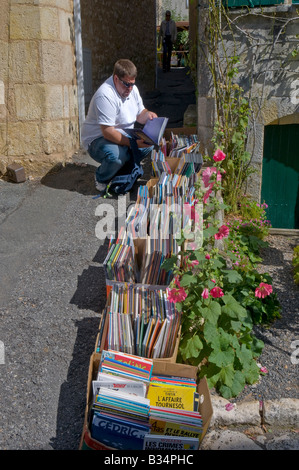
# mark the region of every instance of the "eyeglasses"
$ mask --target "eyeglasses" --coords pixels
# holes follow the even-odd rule
[[[126,88],[134,87],[135,83],[134,81],[134,83],[128,82],[123,81],[123,80],[118,77],[118,78]]]

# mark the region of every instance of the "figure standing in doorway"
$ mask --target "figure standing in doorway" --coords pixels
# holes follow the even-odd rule
[[[167,72],[170,71],[171,58],[173,46],[176,40],[177,36],[177,30],[176,23],[171,18],[171,13],[168,9],[165,14],[165,20],[163,20],[160,26],[158,41],[158,47],[160,47],[162,39],[163,53],[163,72]]]

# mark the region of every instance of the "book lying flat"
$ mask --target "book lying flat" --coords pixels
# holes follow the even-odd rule
[[[139,139],[143,140],[146,144],[153,145],[156,150],[158,150],[162,138],[169,118],[163,117],[156,117],[158,118],[149,119],[146,123],[142,129],[137,128],[133,128],[125,129],[124,130],[129,136],[138,140]]]

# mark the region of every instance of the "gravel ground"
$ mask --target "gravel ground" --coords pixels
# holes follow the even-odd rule
[[[281,235],[270,235],[267,240],[270,245],[261,252],[263,261],[259,267],[259,271],[269,273],[273,280],[273,289],[277,294],[282,309],[281,318],[276,320],[269,327],[255,326],[255,335],[264,342],[265,346],[258,362],[267,368],[268,373],[262,377],[258,384],[246,388],[236,401],[239,401],[250,396],[257,399],[271,400],[283,398],[299,398],[298,376],[299,349],[299,331],[298,327],[299,299],[299,287],[293,282],[292,262],[293,250],[295,246],[299,244],[299,236]],[[295,351],[295,346],[298,351],[297,355],[293,358]]]

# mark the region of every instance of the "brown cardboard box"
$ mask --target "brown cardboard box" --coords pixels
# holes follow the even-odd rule
[[[92,402],[92,382],[96,377],[99,366],[101,355],[97,353],[92,353],[89,366],[87,388],[86,401],[85,416],[79,449],[82,450],[111,450],[111,448],[107,447],[101,443],[91,438],[88,424],[89,412]],[[160,361],[158,362],[154,362],[153,373],[158,374],[163,374],[172,375],[180,377],[195,378],[197,377],[197,367],[182,364]],[[202,378],[199,383],[197,389],[202,399],[199,406],[199,410],[203,420],[203,432],[200,441],[202,441],[208,429],[213,413],[213,411],[210,394],[206,379]]]
[[[173,133],[175,135],[187,135],[187,136],[195,134],[197,135],[197,127],[195,126],[188,126],[190,127],[172,128],[166,128],[164,132],[164,135],[165,139],[169,141],[171,138],[171,133]]]

